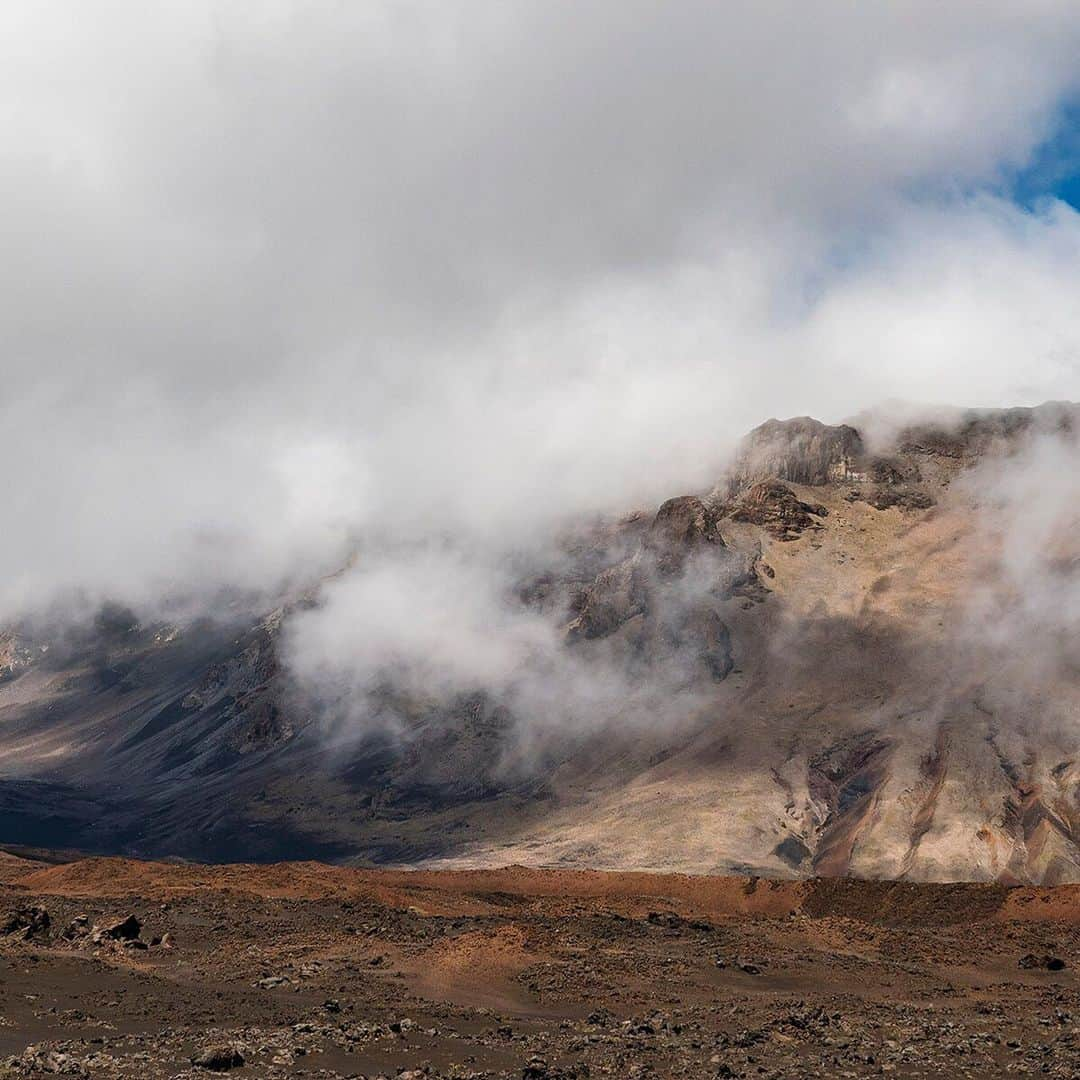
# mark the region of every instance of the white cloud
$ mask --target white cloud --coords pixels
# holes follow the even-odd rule
[[[1029,216],[992,194],[1050,133],[1060,105],[1075,88],[1080,19],[1073,4],[748,5],[617,3],[134,4],[116,0],[96,8],[50,0],[8,3],[0,14],[0,286],[6,498],[0,613],[43,602],[70,588],[145,600],[164,590],[233,582],[258,588],[329,567],[358,532],[415,536],[448,529],[516,543],[559,515],[707,486],[732,439],[767,414],[815,413],[834,420],[887,395],[992,405],[1080,395],[1072,283],[1078,271],[1076,214],[1057,204]]]

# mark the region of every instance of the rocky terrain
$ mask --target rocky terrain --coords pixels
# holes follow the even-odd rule
[[[795,881],[524,869],[460,872],[362,871],[308,863],[265,866],[187,866],[101,859],[55,864],[4,857],[0,869],[0,1077],[202,1077],[211,1075],[549,1080],[590,1077],[918,1077],[1075,1076],[1080,1068],[1080,894],[1074,886],[927,885],[830,880]]]
[[[297,616],[322,604],[334,581],[308,586],[268,610],[246,596],[223,597],[212,616],[148,622],[115,605],[70,626],[29,618],[0,637],[0,840],[14,844],[205,861],[313,858],[358,864],[578,866],[800,878],[817,875],[1054,884],[1080,880],[1078,670],[1069,606],[1080,558],[1073,524],[1049,474],[1001,487],[1044,443],[1073,449],[1078,407],[1050,404],[1034,409],[972,412],[912,425],[824,425],[812,419],[770,420],[750,434],[715,487],[607,518],[569,522],[558,538],[520,565],[507,606],[534,613],[560,634],[560,662],[583,679],[596,672],[596,709],[561,718],[558,670],[541,719],[522,720],[518,702],[481,685],[442,696],[416,693],[387,676],[374,701],[396,719],[393,735],[374,727],[344,738],[291,679],[285,642]],[[1024,528],[1052,511],[1066,515],[1030,538]],[[1046,492],[1019,513],[1016,492]]]

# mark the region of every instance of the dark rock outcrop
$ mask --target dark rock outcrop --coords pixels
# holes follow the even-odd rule
[[[103,929],[103,936],[119,941],[126,941],[138,939],[141,929],[141,923],[133,914]]]
[[[215,1072],[224,1072],[245,1065],[245,1060],[241,1052],[233,1046],[216,1046],[204,1050],[193,1055],[191,1061],[196,1067]]]
[[[25,906],[10,912],[0,927],[0,936],[16,936],[24,940],[42,942],[48,940],[50,927],[50,916],[46,910],[38,906]]]
[[[1038,970],[1059,971],[1064,970],[1067,965],[1060,957],[1048,954],[1043,956],[1027,953],[1019,959],[1018,965],[1021,969],[1030,970]]]
[[[644,547],[655,555],[657,570],[663,574],[672,574],[680,572],[688,555],[695,551],[713,547],[719,549],[725,546],[719,530],[719,513],[698,497],[686,495],[667,500],[660,507],[644,539]]]
[[[829,426],[807,416],[783,421],[772,419],[756,428],[742,441],[728,478],[726,495],[733,496],[758,480],[777,479],[804,485],[821,485],[862,479],[863,474],[860,465],[864,449],[859,431],[847,425]]]
[[[881,486],[866,489],[854,489],[848,497],[850,501],[862,501],[878,510],[884,510],[894,507],[906,510],[921,510],[928,509],[934,505],[934,500],[927,492],[905,485]]]
[[[622,634],[619,646],[629,669],[663,668],[667,678],[691,682],[700,677],[722,682],[734,667],[731,633],[715,607],[716,601],[731,597],[753,577],[752,562],[726,547],[719,530],[720,512],[697,497],[686,495],[669,500],[660,506],[634,554],[601,571],[581,592],[576,616],[566,629],[567,644]],[[702,574],[700,597],[685,596],[684,583],[692,565],[694,574]]]
[[[733,521],[759,525],[775,538],[786,541],[797,539],[804,530],[821,528],[820,519],[829,513],[824,506],[801,501],[788,486],[774,479],[756,482],[725,510]]]
[[[682,656],[702,666],[713,681],[722,682],[732,670],[734,663],[730,630],[715,610],[702,606],[683,612],[677,622],[668,622],[660,627],[663,643],[673,656]]]
[[[580,613],[567,629],[568,641],[605,637],[645,609],[645,592],[640,559],[635,557],[601,572],[586,592]]]

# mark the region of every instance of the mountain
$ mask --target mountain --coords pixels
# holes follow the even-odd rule
[[[511,863],[747,874],[1055,883],[1080,880],[1080,665],[1072,616],[1079,552],[1068,487],[1061,482],[1080,422],[1080,406],[1050,402],[1034,409],[976,410],[925,423],[829,426],[808,418],[767,422],[750,433],[712,491],[675,495],[656,508],[575,524],[529,565],[519,566],[510,605],[558,629],[556,658],[511,694],[482,685],[435,695],[387,675],[371,699],[396,718],[393,728],[332,726],[292,678],[285,644],[298,616],[318,612],[334,582],[316,583],[267,612],[233,597],[213,618],[151,623],[118,606],[66,628],[28,620],[0,635],[0,841],[9,844],[212,861],[311,857],[360,863],[494,866]]]

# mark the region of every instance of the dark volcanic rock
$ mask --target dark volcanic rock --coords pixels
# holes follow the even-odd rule
[[[734,667],[734,662],[730,630],[716,611],[706,607],[697,607],[680,613],[677,620],[663,622],[660,627],[660,652],[673,657],[681,655],[702,665],[710,678],[716,682],[723,681]]]
[[[754,484],[735,502],[726,509],[732,520],[762,526],[770,535],[785,541],[797,539],[804,530],[820,528],[819,518],[826,516],[828,512],[824,506],[806,503],[798,499],[791,489],[777,480],[766,480]]]
[[[900,452],[956,459],[972,458],[998,447],[1016,446],[1026,437],[1035,434],[1074,435],[1080,425],[1080,406],[1067,402],[1047,402],[1039,406],[1002,409],[970,410],[961,414],[954,423],[929,423],[913,425],[903,430],[896,441]]]
[[[631,558],[600,573],[586,592],[581,612],[567,629],[568,641],[604,637],[645,609],[645,591],[638,558]]]
[[[61,934],[62,938],[69,941],[75,941],[88,935],[91,929],[88,915],[81,914],[74,917],[63,930]]]
[[[847,498],[851,502],[862,501],[878,510],[884,510],[894,507],[910,510],[928,509],[934,505],[934,499],[924,491],[904,485],[880,486],[868,490],[854,489]]]
[[[191,1061],[196,1067],[217,1072],[224,1072],[244,1065],[245,1060],[241,1052],[233,1046],[216,1046],[204,1050],[192,1056]]]
[[[28,906],[16,909],[7,916],[0,928],[0,935],[5,936],[17,935],[26,940],[43,941],[48,939],[50,923],[49,913],[43,908],[36,906]]]
[[[772,478],[807,485],[818,485],[862,479],[859,462],[864,450],[862,440],[857,430],[847,425],[829,426],[807,416],[784,421],[769,420],[752,431],[742,442],[728,480],[728,496],[734,495],[756,481]]]
[[[578,605],[578,614],[567,630],[568,641],[605,637],[648,608],[650,587],[660,579],[670,579],[684,571],[688,557],[703,552],[723,553],[726,549],[718,527],[719,513],[696,496],[680,496],[667,501],[660,507],[637,552],[598,574],[592,584],[586,587]]]
[[[921,472],[917,464],[908,459],[879,456],[870,460],[867,469],[867,480],[875,484],[884,485],[916,484],[922,480]]]
[[[667,500],[660,507],[644,541],[644,546],[656,555],[657,570],[666,574],[677,573],[682,569],[687,555],[692,551],[706,548],[711,545],[719,549],[725,546],[718,528],[719,514],[697,497],[686,495]]]
[[[138,938],[141,930],[141,922],[133,915],[129,915],[123,919],[104,929],[104,935],[114,940],[123,941],[130,941]]]
[[[1018,965],[1021,969],[1034,970],[1039,969],[1051,971],[1060,971],[1065,969],[1066,965],[1065,961],[1059,957],[1049,954],[1041,956],[1029,953],[1020,958]]]

